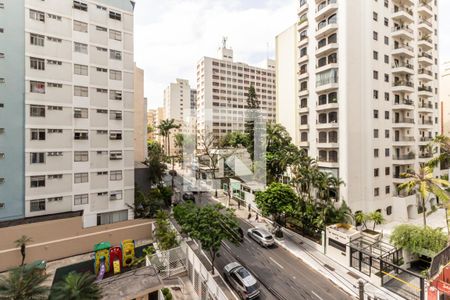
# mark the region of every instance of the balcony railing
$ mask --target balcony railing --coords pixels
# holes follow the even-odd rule
[[[395,100],[394,105],[414,105],[414,102],[412,100],[408,99],[404,99],[396,101]]]
[[[316,12],[317,13],[319,12],[328,6],[332,4],[333,4],[337,3],[337,0],[329,0],[325,2],[318,5]]]
[[[415,159],[415,154],[413,153],[408,153],[410,154],[401,155],[397,155],[399,156],[395,155],[393,156],[393,160],[411,160]]]
[[[395,119],[394,122],[395,124],[404,123],[413,124],[415,123],[414,119],[410,118],[403,118],[401,119]]]
[[[424,37],[422,38],[418,41],[425,41],[431,44],[432,44],[432,40],[433,39]]]
[[[395,137],[394,140],[396,142],[414,142],[415,140],[415,138],[413,137]]]
[[[404,7],[396,6],[394,9],[394,13],[401,12],[405,12],[411,16],[413,16],[413,11],[411,9]]]
[[[432,71],[422,68],[421,67],[418,71],[418,74],[424,74],[432,76],[433,75]]]
[[[431,21],[430,23],[429,21],[422,19],[420,19],[419,22],[419,24],[425,24],[431,27],[432,27]]]
[[[424,57],[429,59],[433,59],[432,55],[429,54],[425,52],[421,52],[423,53],[419,54],[418,58],[419,56],[419,58]]]
[[[433,109],[433,105],[430,103],[419,103],[419,108],[426,108]]]
[[[414,84],[412,82],[408,81],[400,80],[401,81],[397,81],[393,83],[393,85],[394,87],[401,86],[414,87]]]
[[[408,63],[398,62],[400,63],[394,63],[392,64],[392,68],[403,68],[401,67],[407,68],[413,70],[414,68],[414,66]]]
[[[425,3],[421,2],[420,1],[419,7],[422,8],[422,7],[425,8],[430,9],[428,10],[432,11],[432,7],[429,5]]]
[[[413,48],[411,46],[404,44],[398,44],[394,45],[394,50],[401,49],[405,49],[411,51],[413,51]]]
[[[432,158],[433,156],[433,154],[431,153],[420,153],[419,156],[419,158]]]
[[[396,32],[399,31],[404,30],[409,33],[413,34],[413,30],[411,29],[407,26],[395,26],[392,28],[392,32]]]
[[[430,142],[434,139],[432,137],[420,137],[420,142]]]
[[[420,122],[420,125],[433,125],[433,121],[429,120],[424,120]]]
[[[421,91],[432,92],[432,88],[429,86],[419,86],[418,89],[418,91]]]

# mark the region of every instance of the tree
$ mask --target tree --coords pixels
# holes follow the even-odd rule
[[[48,278],[48,275],[43,275],[40,271],[33,268],[27,268],[26,266],[22,266],[9,271],[7,276],[0,276],[0,299],[21,300],[26,300],[30,299],[35,300],[47,299],[49,289],[43,285],[44,281]]]
[[[25,261],[26,255],[26,246],[33,241],[32,240],[29,236],[23,235],[18,239],[14,242],[16,246],[20,248],[21,255],[22,257],[21,266],[23,266]]]
[[[227,133],[220,141],[220,146],[224,148],[238,148],[243,147],[247,148],[248,142],[248,135],[245,133],[237,131],[232,131],[234,132]]]
[[[390,241],[394,246],[408,250],[411,254],[425,255],[430,257],[434,256],[446,247],[447,238],[440,228],[434,229],[430,227],[421,227],[409,224],[403,224],[395,227],[390,237]]]
[[[166,172],[167,168],[166,164],[163,162],[165,158],[164,152],[161,146],[153,141],[148,143],[148,156],[145,164],[149,167],[149,177],[150,185],[153,186],[161,183]]]
[[[368,214],[368,219],[373,222],[373,229],[371,230],[375,230],[376,225],[381,225],[385,220],[381,212],[377,211],[375,211]]]
[[[84,273],[70,272],[63,280],[55,284],[51,291],[50,300],[97,300],[102,299],[102,292],[101,287],[97,285],[95,276],[89,273]]]
[[[181,226],[182,232],[187,234],[192,238],[200,242],[202,248],[210,254],[212,273],[214,276],[214,270],[215,260],[219,252],[222,242],[226,240],[235,243],[239,243],[239,236],[237,232],[239,226],[233,211],[229,209],[225,209],[221,204],[213,205],[209,205],[198,207],[191,203],[184,203],[174,207],[174,216],[177,223]]]
[[[356,225],[360,224],[361,228],[361,230],[364,228],[368,229],[367,228],[367,222],[369,219],[368,215],[365,213],[361,211],[359,211],[355,213],[354,217],[355,223]]]
[[[133,208],[134,210],[135,218],[152,218],[156,216],[157,212],[165,206],[167,207],[170,202],[170,195],[168,201],[166,196],[162,192],[163,187],[158,188],[153,188],[146,192],[145,193],[136,189],[135,192],[135,200]]]
[[[247,136],[247,143],[246,147],[252,161],[254,160],[254,153],[255,147],[254,149],[255,137],[255,120],[257,116],[257,113],[260,107],[259,103],[254,86],[251,84],[248,90],[247,103],[248,114],[247,116],[248,120],[245,123],[245,132]]]
[[[173,129],[177,129],[181,127],[181,125],[179,125],[175,124],[175,120],[173,119],[165,119],[167,120],[162,120],[158,127],[159,131],[160,131],[160,135],[164,137],[165,141],[166,150],[166,154],[169,156],[171,155],[170,148],[170,131]]]
[[[281,217],[284,215],[292,212],[297,201],[298,201],[298,197],[290,186],[282,183],[275,182],[270,184],[265,191],[257,192],[255,197],[255,201],[257,206],[261,211],[263,215],[268,216],[272,216],[274,220],[277,224],[281,224]]]
[[[446,202],[449,200],[449,196],[440,186],[450,187],[450,183],[448,181],[436,178],[434,178],[433,173],[433,168],[428,166],[424,166],[420,168],[418,173],[416,173],[412,170],[410,170],[406,173],[402,173],[400,177],[408,179],[407,181],[399,185],[398,188],[400,190],[406,190],[408,193],[417,190],[420,200],[422,209],[423,219],[423,224],[426,228],[426,203],[431,192],[432,193]]]
[[[177,239],[178,237],[177,232],[173,229],[171,227],[167,212],[161,210],[157,212],[156,219],[156,229],[154,234],[157,241],[160,249],[164,251],[177,247],[179,244]]]
[[[438,166],[439,162],[444,164],[450,162],[450,137],[448,136],[443,135],[439,135],[434,138],[434,139],[430,145],[430,147],[435,146],[436,146],[436,152],[440,151],[440,154],[432,159],[427,163],[430,167],[434,168]]]

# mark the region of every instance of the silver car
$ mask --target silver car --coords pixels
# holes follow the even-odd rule
[[[255,299],[260,295],[259,284],[252,274],[245,268],[237,262],[232,262],[224,267],[224,274],[227,281],[236,291],[241,299]]]
[[[249,228],[247,232],[248,236],[255,240],[259,244],[264,247],[269,247],[274,245],[275,243],[273,236],[266,230],[262,228]]]

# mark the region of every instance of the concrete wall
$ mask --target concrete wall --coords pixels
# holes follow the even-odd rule
[[[104,241],[108,241],[113,245],[119,245],[122,240],[127,239],[141,240],[152,238],[152,220],[133,220],[95,227],[83,228],[83,220],[81,216],[70,218],[8,227],[0,229],[0,267],[0,271],[4,271],[8,269],[19,265],[21,261],[20,249],[15,247],[14,241],[24,235],[31,237],[33,241],[27,248],[26,263],[41,259],[50,261],[81,254],[91,252],[95,244]]]
[[[147,156],[147,105],[146,100],[144,96],[144,70],[141,69],[135,66],[134,71],[134,144],[135,154],[134,160],[138,162],[144,162]]]

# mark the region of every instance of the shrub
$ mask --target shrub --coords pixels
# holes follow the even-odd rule
[[[424,255],[431,257],[435,256],[439,252],[444,249],[447,243],[447,236],[443,233],[441,228],[434,229],[430,227],[424,227],[406,224],[396,226],[389,241],[399,248],[404,248],[413,254]]]

